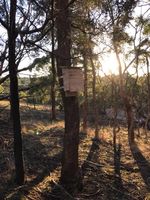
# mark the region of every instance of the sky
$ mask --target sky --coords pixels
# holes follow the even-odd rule
[[[115,54],[113,53],[108,53],[110,54],[106,54],[100,61],[102,66],[100,67],[99,74],[102,76],[110,74],[118,74],[118,65]],[[142,7],[140,6],[135,9],[134,16],[135,17],[142,15],[144,12],[146,17],[150,19],[150,2],[148,0],[144,2],[146,6]],[[146,74],[147,70],[147,67],[145,66],[141,66],[139,69],[139,75],[141,75]],[[131,28],[128,28],[127,32],[128,32],[130,36],[134,36],[135,32],[134,32],[135,30]],[[135,68],[134,68],[131,66],[128,70],[129,73],[133,75],[135,74]],[[130,62],[131,57],[130,59],[129,59],[124,62],[128,65]],[[123,58],[121,59],[122,63],[122,67],[124,68],[124,65]],[[99,47],[96,47],[97,51],[99,51]],[[139,42],[139,37],[138,40],[137,42]],[[146,4],[149,3],[149,5]]]
[[[100,61],[101,65],[99,70],[99,74],[103,76],[106,74],[118,74],[118,66],[115,54],[113,53],[108,53],[110,54],[105,54],[105,57],[104,55],[102,60],[101,58]],[[26,67],[33,62],[34,59],[30,58],[26,58],[24,59],[23,59],[19,66],[19,68],[22,68]],[[30,76],[37,75],[40,73],[33,70],[32,72],[28,71],[24,71],[20,73],[20,76]],[[148,8],[148,6],[144,6],[146,7],[140,7],[136,8],[135,13],[136,16],[140,15],[141,13],[145,13],[145,12]],[[0,34],[3,35],[4,35],[5,32],[4,29],[0,27]],[[134,73],[134,72],[133,68],[130,68],[129,71],[130,73]],[[140,71],[140,74],[146,73],[142,68]],[[132,36],[134,34],[132,29],[129,30],[129,31]],[[146,13],[147,16],[148,14],[150,18],[150,9],[149,12]],[[148,0],[146,1],[146,3],[149,2]],[[41,75],[44,73],[40,72]],[[98,50],[99,46],[98,48],[97,46],[97,52]]]

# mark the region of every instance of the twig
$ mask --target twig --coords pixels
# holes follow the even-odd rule
[[[35,200],[35,197],[28,196],[26,197],[30,200]]]
[[[111,185],[109,185],[112,189],[118,192],[123,194],[124,195],[129,197],[133,197],[131,198],[137,200],[137,198],[135,198],[129,194],[125,193],[122,191],[116,188]]]
[[[101,189],[99,188],[95,193],[89,194],[81,194],[82,197],[89,197],[97,195],[99,192],[100,194]]]
[[[32,189],[37,192],[42,193],[41,189],[38,187]]]
[[[85,160],[84,162],[98,167],[103,167],[104,165],[92,162],[93,161]]]
[[[109,184],[107,183],[110,188],[118,192],[124,194],[122,195],[127,196],[131,198],[132,197],[132,199],[138,200],[136,199],[138,198],[134,198],[133,196],[130,195],[132,194],[128,194],[123,191],[120,190],[112,186],[112,184]],[[106,183],[104,179],[101,179],[101,182]]]
[[[97,195],[99,192],[100,194],[101,188],[100,187],[100,183],[99,183],[95,181],[93,181],[93,185],[94,184],[96,183],[96,187],[97,189],[94,193],[86,194],[81,194],[82,197],[91,197]]]

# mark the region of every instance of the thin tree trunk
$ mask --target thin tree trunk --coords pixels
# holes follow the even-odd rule
[[[116,45],[114,41],[113,44],[115,52],[119,67],[120,84],[120,94],[125,106],[126,111],[127,115],[128,132],[128,134],[129,140],[131,144],[134,143],[134,136],[135,138],[134,131],[134,127],[133,123],[134,123],[133,115],[132,106],[131,106],[129,98],[126,93],[124,86],[123,79],[122,68],[120,59],[117,46]]]
[[[92,57],[90,56],[90,59],[92,68],[92,73],[93,77],[92,88],[93,100],[93,104],[94,118],[95,132],[95,139],[98,139],[99,141],[99,136],[98,121],[98,114],[96,100],[96,74],[95,65],[94,65]],[[90,47],[90,55],[91,55],[92,55],[92,51]]]
[[[147,116],[145,124],[145,128],[144,126],[145,130],[146,140],[148,138],[147,131],[147,127],[149,126],[150,112],[150,78],[149,65],[149,61],[147,56],[146,55],[146,59],[147,71],[147,81],[148,95],[148,109]]]
[[[16,179],[16,183],[20,185],[23,184],[24,180],[24,169],[23,165],[22,146],[21,128],[20,117],[19,104],[18,85],[17,73],[17,69],[15,61],[15,49],[16,43],[15,38],[16,40],[16,34],[15,30],[16,30],[15,24],[16,14],[16,7],[17,1],[15,0],[11,0],[10,3],[10,26],[8,30],[8,38],[9,44],[8,42],[9,48],[9,68],[10,80],[10,84],[11,112],[13,126],[14,138],[14,153],[15,161]]]
[[[79,116],[79,111],[78,98],[75,96],[71,96],[69,97],[65,96],[64,90],[62,88],[61,91],[64,106],[65,116],[65,124],[64,143],[63,150],[62,165],[60,181],[63,186],[69,191],[72,192],[79,188],[80,186],[80,180],[78,162],[78,157],[79,135],[79,123],[80,125]],[[71,47],[71,37],[70,16],[68,6],[67,6],[69,2],[68,0],[61,1],[63,0],[57,0],[57,7],[58,13],[56,21],[57,23],[57,37],[58,41],[57,62],[57,69],[58,75],[60,82],[60,87],[62,87],[63,83],[61,78],[62,74],[62,66],[65,67],[71,67],[71,57],[70,53]]]
[[[52,110],[52,121],[55,121],[56,119],[56,106],[55,93],[56,77],[55,61],[54,48],[55,50],[55,42],[54,38],[55,40],[54,29],[55,25],[54,14],[54,0],[52,0],[51,4],[52,4],[51,10],[52,14],[52,28],[51,32],[52,42],[52,53],[51,57],[52,73],[53,77],[52,79],[51,90]]]
[[[84,96],[83,111],[83,132],[86,133],[87,133],[87,120],[88,106],[88,100],[87,85],[87,56],[85,51],[83,55],[83,60],[84,74]]]

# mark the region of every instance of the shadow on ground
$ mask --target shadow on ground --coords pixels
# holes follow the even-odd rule
[[[127,183],[125,188],[124,189],[123,182],[121,175],[121,144],[118,144],[110,142],[93,140],[89,153],[86,160],[85,161],[82,166],[83,174],[83,189],[82,193],[78,194],[77,198],[81,199],[98,200],[130,200],[135,199],[133,195],[128,190]],[[137,189],[135,185],[132,185],[132,188]],[[107,172],[110,171],[110,173]]]
[[[25,168],[26,180],[25,185],[19,188],[15,188],[17,187],[13,184],[13,176],[9,182],[8,180],[8,185],[5,185],[4,190],[1,194],[2,199],[7,196],[7,199],[15,200],[20,199],[25,196],[29,194],[30,190],[36,186],[40,183],[53,172],[56,168],[60,166],[61,157],[62,151],[62,143],[63,131],[61,130],[57,127],[56,127],[52,129],[40,134],[41,135],[24,135],[23,140],[23,145],[24,149],[23,149]],[[8,196],[6,195],[9,194]]]
[[[12,177],[8,181],[3,178],[0,178],[0,190],[3,188],[0,192],[0,200],[19,200],[23,199],[28,200],[64,200],[77,199],[84,200],[82,199],[95,200],[137,200],[143,199],[143,191],[138,191],[136,183],[132,181],[137,175],[139,171],[133,169],[134,163],[129,162],[129,157],[132,157],[128,150],[127,139],[125,138],[125,143],[117,143],[113,142],[112,137],[107,140],[101,140],[100,142],[96,140],[91,140],[91,136],[87,136],[83,134],[80,135],[80,143],[84,143],[81,148],[79,154],[84,154],[80,158],[83,164],[82,166],[83,176],[83,190],[73,197],[64,190],[58,183],[60,173],[63,136],[63,128],[57,125],[52,128],[44,131],[28,133],[23,135],[23,148],[25,164],[26,182],[22,187],[18,187],[13,184],[13,170],[11,171]],[[140,151],[136,144],[130,148],[131,149],[133,156],[137,163],[147,187],[149,188],[150,166]],[[10,154],[13,154],[12,148],[12,144],[8,147],[11,149],[5,149],[5,151],[1,151],[0,160],[7,156],[7,151],[10,151]],[[3,169],[0,165],[0,177],[4,171],[6,175],[11,173],[7,171],[4,162]],[[38,117],[37,115],[37,121],[41,121],[45,117],[44,112]],[[59,189],[59,193],[53,192],[55,188]],[[30,115],[26,116],[26,120],[29,120]],[[54,173],[55,175],[54,182],[52,179]],[[123,163],[122,161],[123,156],[125,161]],[[4,130],[7,128],[5,123]],[[38,113],[36,111],[34,118]],[[46,119],[49,116],[48,113]],[[45,123],[48,123],[48,119]],[[122,135],[123,139],[124,135]]]
[[[133,156],[139,168],[140,172],[145,184],[147,187],[148,191],[150,191],[150,162],[146,160],[146,159],[138,147],[136,143],[132,144],[130,144],[130,148]]]

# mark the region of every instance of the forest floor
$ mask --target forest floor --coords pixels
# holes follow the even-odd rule
[[[93,140],[94,136],[94,132],[92,128],[89,128],[87,135],[80,133],[79,159],[80,165],[83,169],[83,190],[73,196],[66,191],[63,187],[59,185],[59,181],[61,166],[61,159],[63,139],[64,123],[60,120],[54,123],[50,123],[50,109],[39,106],[35,108],[21,104],[21,113],[23,140],[23,150],[25,170],[25,185],[18,187],[13,183],[14,171],[13,142],[13,137],[10,120],[9,119],[9,109],[8,102],[0,102],[0,200],[82,200],[136,200],[150,200],[150,141],[141,134],[141,135],[133,146],[129,146],[126,127],[121,127],[120,131],[117,134],[117,139],[116,144],[114,144],[112,127],[108,126],[101,126],[100,131],[100,142]]]

